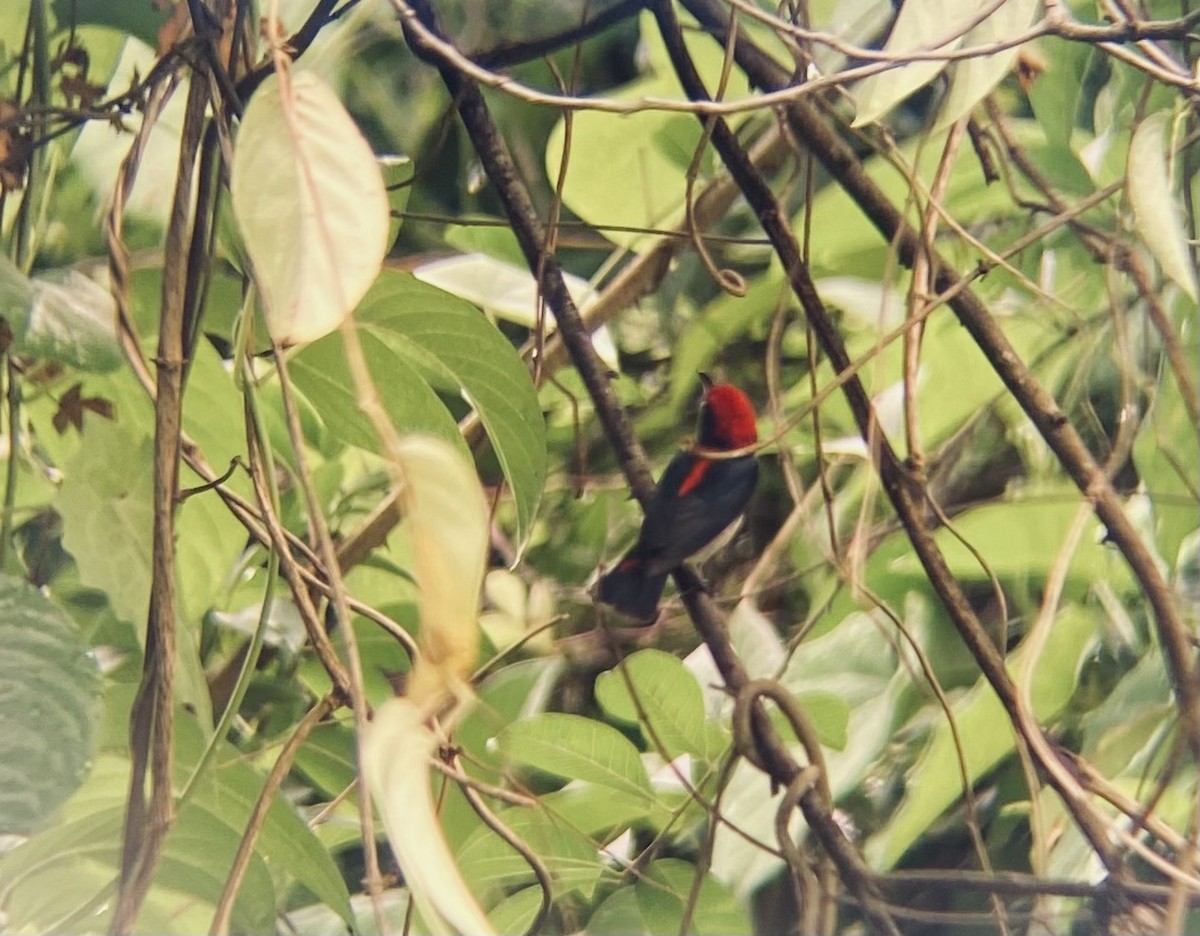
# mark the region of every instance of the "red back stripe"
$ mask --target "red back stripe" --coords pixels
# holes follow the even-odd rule
[[[691,492],[701,483],[712,463],[709,459],[698,458],[696,462],[689,471],[681,484],[678,493],[680,497]]]

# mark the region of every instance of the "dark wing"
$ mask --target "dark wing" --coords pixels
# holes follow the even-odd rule
[[[752,496],[758,477],[758,463],[752,455],[726,460],[703,459],[685,451],[674,457],[663,474],[647,513],[635,552],[644,560],[647,573],[671,570],[712,541],[741,514]]]

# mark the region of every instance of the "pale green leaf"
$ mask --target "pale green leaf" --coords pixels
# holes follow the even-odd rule
[[[153,544],[153,441],[105,419],[85,422],[82,446],[64,468],[65,479],[54,505],[63,520],[63,546],[74,556],[82,583],[104,592],[116,617],[134,625],[140,641],[144,641],[152,572]],[[179,605],[177,648],[177,686],[179,697],[203,713],[210,711],[209,693],[199,658],[199,619],[212,602],[241,546],[241,528],[216,497],[204,495],[188,499],[177,512]]]
[[[109,291],[77,270],[69,269],[48,271],[30,279],[5,257],[0,256],[0,311],[11,327],[16,350],[30,356],[56,361],[81,370],[108,371],[120,366],[123,358],[115,333],[115,306]]]
[[[682,219],[685,194],[685,172],[701,136],[701,125],[692,115],[654,111],[636,112],[614,119],[613,115],[584,109],[574,113],[569,160],[562,200],[578,214],[593,224],[606,225],[605,236],[622,246],[643,249],[653,242],[653,235],[618,228],[670,228]],[[648,74],[608,95],[629,102],[651,97],[678,99],[683,96],[664,46],[650,14],[645,13],[642,32]],[[704,33],[687,31],[688,46],[698,70],[710,91],[717,89],[724,51]],[[566,137],[566,126],[561,120],[551,133],[545,152],[548,178],[558,178]],[[734,100],[747,96],[748,84],[735,68],[724,98]]]
[[[393,699],[378,708],[371,722],[365,744],[365,773],[373,798],[383,818],[388,837],[411,894],[426,923],[437,933],[485,934],[495,932],[464,881],[439,826],[429,785],[429,761],[439,741],[426,724],[426,713],[407,699]]]
[[[1015,46],[992,55],[973,57],[956,62],[950,66],[950,88],[942,103],[939,115],[933,129],[935,133],[948,127],[967,114],[1009,73],[1022,46]],[[1038,7],[1038,0],[1008,0],[968,34],[963,43],[964,47],[987,46],[1012,40],[1028,30]]]
[[[96,667],[73,621],[32,587],[19,580],[0,575],[0,668],[0,801],[0,832],[27,833],[57,808],[79,785],[93,752],[98,681]]]
[[[1197,288],[1181,217],[1181,212],[1171,178],[1167,155],[1171,113],[1158,112],[1145,119],[1134,132],[1129,148],[1127,187],[1138,233],[1160,264],[1164,273],[1180,287],[1194,302],[1197,298]]]
[[[180,140],[188,91],[187,80],[183,79],[157,116],[140,152],[137,180],[124,204],[125,216],[165,225],[172,202],[179,162]],[[135,109],[123,116],[119,126],[104,120],[87,121],[79,134],[71,151],[71,164],[87,181],[99,201],[111,202],[121,164],[129,149],[130,134],[140,131],[142,120],[141,110]],[[109,99],[125,93],[153,69],[158,59],[152,38],[142,39],[130,34],[123,45],[116,65],[112,72],[104,98]],[[87,5],[95,9],[102,6],[109,10],[124,6],[98,0],[89,0]],[[153,14],[152,10],[140,10],[134,15],[143,19]],[[76,0],[58,0],[63,5],[71,5]]]
[[[952,52],[963,46],[966,35],[977,16],[991,0],[922,0],[903,4],[883,50],[899,58],[911,52]],[[865,78],[851,89],[858,105],[854,126],[861,126],[877,120],[915,91],[929,83],[946,68],[946,60],[931,59],[910,62]]]
[[[408,695],[422,704],[445,693],[456,694],[459,681],[465,681],[475,663],[479,641],[478,614],[480,593],[488,554],[488,513],[480,483],[472,465],[456,450],[440,440],[418,436],[405,436],[395,454],[400,464],[405,524],[412,545],[415,576],[419,589],[422,655],[414,669]]]
[[[234,213],[263,294],[268,328],[274,340],[287,344],[311,341],[334,330],[349,315],[376,277],[388,247],[389,213],[387,195],[374,153],[334,93],[313,72],[291,72],[283,82],[273,74],[254,93],[241,123],[232,170],[231,191]]]
[[[516,722],[504,728],[495,738],[499,750],[512,761],[567,779],[579,779],[637,796],[651,797],[649,781],[637,751],[631,742],[611,726],[582,716],[554,713],[547,713]]]

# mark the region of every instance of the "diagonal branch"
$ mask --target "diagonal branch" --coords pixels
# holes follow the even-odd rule
[[[556,257],[545,252],[546,235],[477,84],[440,55],[448,42],[439,32],[429,0],[391,0],[402,18],[408,43],[417,55],[437,67],[459,113],[477,154],[502,203],[531,271],[542,273],[541,290],[555,316],[562,340],[594,403],[606,433],[634,495],[645,505],[652,491],[652,481],[643,452],[608,381],[607,371],[593,349],[585,326],[567,290]],[[800,801],[812,829],[881,932],[894,934],[899,932],[871,883],[869,870],[827,808],[819,807],[812,796]],[[688,611],[731,692],[740,693],[750,679],[730,643],[723,621],[695,570],[685,565],[673,573]],[[759,742],[759,758],[775,784],[788,788],[802,771],[759,702],[751,710],[752,725]],[[414,28],[414,18],[422,28]]]
[[[1123,554],[1151,607],[1179,706],[1182,728],[1194,761],[1200,764],[1200,681],[1190,637],[1172,593],[1152,555],[1124,511],[1120,498],[1049,391],[1038,382],[979,298],[970,289],[962,289],[949,302],[951,308],[1086,499],[1092,503],[1111,540]],[[899,261],[911,266],[920,248],[919,235],[864,170],[856,154],[836,133],[813,102],[797,97],[787,107],[786,115],[797,134],[888,241],[897,243]],[[791,78],[773,59],[750,42],[739,38],[736,50],[737,61],[755,85],[772,91],[788,86]],[[681,0],[686,8],[720,41],[725,41],[727,17],[717,0]],[[959,277],[951,264],[934,254],[934,286],[940,291],[951,288]]]
[[[909,472],[878,428],[870,398],[857,376],[843,384],[843,391],[864,439],[875,439],[875,446],[869,445],[880,480],[930,581],[967,646],[1014,723],[1029,742],[1030,749],[1095,851],[1112,874],[1119,870],[1119,861],[1110,843],[1106,824],[1091,806],[1084,791],[1060,761],[1007,673],[1004,659],[989,638],[960,584],[954,577],[934,539],[922,484]],[[852,365],[839,332],[822,304],[782,208],[726,122],[718,117],[713,124],[712,144],[739,185],[776,250],[792,286],[825,353],[838,373]],[[675,70],[688,96],[704,99],[708,95],[687,50],[671,0],[657,0],[654,12]]]

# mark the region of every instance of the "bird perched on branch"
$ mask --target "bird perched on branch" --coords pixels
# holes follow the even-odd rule
[[[596,599],[641,622],[654,619],[668,574],[690,556],[702,549],[741,516],[753,493],[758,479],[758,465],[751,448],[757,441],[755,410],[746,394],[730,384],[714,384],[707,375],[700,375],[705,391],[700,410],[696,444],[676,455],[665,470],[649,503],[637,542],[613,569],[600,578],[596,591]]]

